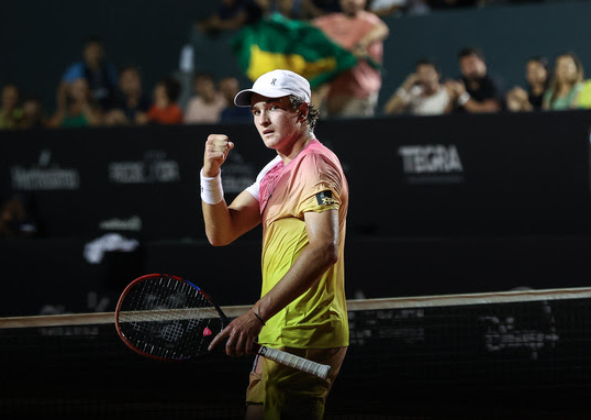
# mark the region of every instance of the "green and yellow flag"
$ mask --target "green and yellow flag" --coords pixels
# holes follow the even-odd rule
[[[357,58],[350,52],[329,39],[321,30],[304,21],[290,20],[278,14],[274,14],[270,17],[243,28],[232,41],[232,46],[240,67],[249,79],[253,81],[266,72],[277,69],[288,69],[308,79],[313,89],[330,80],[340,73],[353,67],[357,64]]]

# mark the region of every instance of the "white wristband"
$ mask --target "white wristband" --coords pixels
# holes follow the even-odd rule
[[[220,173],[214,177],[205,177],[203,174],[203,169],[201,169],[200,174],[201,194],[201,198],[205,203],[210,205],[214,205],[220,202],[224,199],[223,195],[223,191],[221,177]]]
[[[458,99],[458,104],[461,106],[465,105],[470,99],[471,98],[469,93],[467,92],[465,92],[461,94]]]
[[[410,95],[406,90],[401,87],[396,91],[396,95],[400,97],[403,101],[407,102],[410,101]]]

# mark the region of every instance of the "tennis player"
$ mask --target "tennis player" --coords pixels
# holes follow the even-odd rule
[[[277,151],[277,156],[262,169],[254,184],[238,195],[229,206],[224,202],[220,168],[234,145],[225,135],[213,134],[207,138],[201,175],[201,195],[207,237],[214,246],[227,245],[262,222],[263,229],[262,268],[262,296],[250,310],[233,321],[212,340],[210,349],[226,339],[225,351],[230,357],[253,353],[255,342],[292,353],[331,366],[330,377],[325,380],[259,357],[255,360],[247,391],[247,419],[322,419],[326,398],[344,360],[349,340],[349,335],[344,284],[344,250],[348,196],[348,185],[338,158],[314,136],[314,127],[319,114],[311,104],[310,84],[305,78],[286,70],[275,70],[258,77],[252,88],[238,92],[234,101],[237,106],[251,108],[256,127],[265,145]]]

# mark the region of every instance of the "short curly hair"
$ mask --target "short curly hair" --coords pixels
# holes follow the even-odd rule
[[[309,111],[307,117],[307,121],[309,128],[310,132],[313,132],[317,121],[319,117],[319,111],[311,104],[309,104]],[[298,97],[294,95],[290,95],[289,98],[290,101],[294,110],[299,110],[301,104],[305,102],[303,99]]]
[[[175,102],[179,99],[181,92],[181,84],[175,77],[169,76],[161,79],[159,83],[163,85],[165,89],[167,97],[171,102]]]

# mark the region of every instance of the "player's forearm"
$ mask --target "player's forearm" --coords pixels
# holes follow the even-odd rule
[[[230,211],[227,206],[226,202],[223,200],[213,206],[202,201],[202,209],[206,235],[210,243],[215,246],[221,246],[229,244],[234,240],[232,232],[233,232],[233,223]]]
[[[388,102],[384,108],[384,112],[387,114],[394,114],[403,112],[407,105],[401,96],[397,94],[395,94]]]
[[[500,105],[498,101],[492,99],[483,101],[484,102],[479,102],[473,99],[471,99],[463,106],[468,112],[477,113],[496,112],[500,111]]]
[[[257,302],[253,309],[265,322],[281,310],[312,287],[329,268],[337,262],[338,258],[338,246],[336,241],[313,245],[308,245],[302,252],[286,275],[264,296]]]

